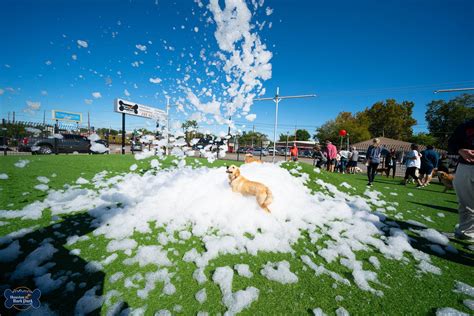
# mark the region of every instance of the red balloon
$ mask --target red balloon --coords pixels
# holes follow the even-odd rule
[[[340,130],[339,133],[339,135],[344,137],[345,136],[347,135],[347,131],[345,130]]]

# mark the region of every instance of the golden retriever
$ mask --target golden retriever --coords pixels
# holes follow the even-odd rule
[[[444,193],[449,189],[453,189],[453,185],[454,175],[452,175],[442,171],[438,171],[437,174],[438,177],[440,181],[444,186],[445,187],[443,193]]]
[[[272,203],[273,198],[270,189],[263,184],[258,182],[251,181],[247,179],[240,174],[240,170],[236,165],[227,166],[226,174],[228,172],[229,183],[231,187],[233,192],[238,192],[244,195],[251,195],[256,196],[256,198],[258,205],[270,214],[270,210],[267,206]]]
[[[258,163],[262,163],[262,161],[260,159],[256,158],[251,154],[250,153],[245,155],[245,159],[244,162],[247,163],[257,162]]]

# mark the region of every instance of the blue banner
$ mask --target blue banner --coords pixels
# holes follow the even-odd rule
[[[82,120],[82,114],[80,113],[73,112],[59,111],[53,110],[53,120],[61,120],[68,121],[81,122]]]

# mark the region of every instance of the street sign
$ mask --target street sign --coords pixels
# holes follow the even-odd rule
[[[114,106],[114,111],[120,113],[143,117],[157,120],[161,118],[166,117],[165,111],[155,108],[135,103],[135,102],[120,99],[116,99]]]
[[[56,110],[52,110],[52,118],[53,120],[57,120],[73,122],[81,123],[82,121],[82,113],[72,112],[62,111]]]

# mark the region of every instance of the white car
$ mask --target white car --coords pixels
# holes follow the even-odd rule
[[[261,156],[259,155],[265,156],[269,155],[269,154],[268,150],[260,148],[256,148],[252,150],[251,154],[254,156]]]

